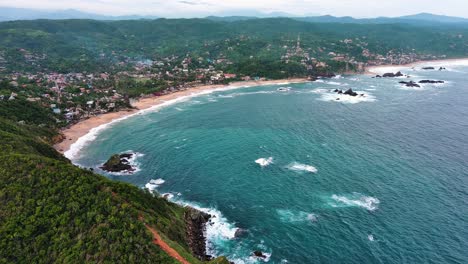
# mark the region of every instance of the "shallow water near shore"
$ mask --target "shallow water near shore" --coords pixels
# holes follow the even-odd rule
[[[269,263],[468,263],[468,231],[468,91],[468,66],[454,66],[445,71],[402,70],[413,77],[404,80],[434,79],[448,81],[441,85],[424,84],[420,89],[405,89],[398,78],[376,79],[364,75],[348,76],[311,83],[263,86],[211,93],[121,121],[100,132],[92,142],[79,151],[73,159],[75,163],[94,169],[112,179],[129,182],[143,188],[151,182],[158,193],[170,193],[173,201],[195,206],[216,215],[213,225],[208,226],[209,251],[213,254],[226,256],[237,263],[264,262],[251,256],[254,249],[264,252]],[[133,175],[106,174],[97,168],[113,154],[129,151],[141,154],[133,161],[139,170]],[[335,94],[333,89],[352,89],[365,96],[352,97]],[[233,238],[238,227],[245,231],[239,238]],[[281,91],[278,87],[291,87]]]

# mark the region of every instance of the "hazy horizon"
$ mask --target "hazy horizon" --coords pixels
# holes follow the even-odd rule
[[[322,0],[311,1],[307,0],[295,0],[289,1],[279,0],[265,1],[248,1],[244,0],[236,1],[192,0],[165,1],[157,0],[95,0],[80,0],[71,2],[65,1],[51,0],[38,2],[30,0],[18,0],[14,2],[4,0],[0,0],[0,7],[35,9],[45,11],[62,11],[71,9],[83,12],[109,16],[124,16],[129,15],[152,16],[171,18],[185,18],[215,16],[317,16],[325,15],[340,16],[350,16],[356,18],[395,17],[424,13],[468,18],[468,1],[456,0],[446,0],[442,7],[439,2],[429,2],[421,0],[416,0],[409,3],[403,0],[385,1],[357,0],[344,0],[339,3]]]

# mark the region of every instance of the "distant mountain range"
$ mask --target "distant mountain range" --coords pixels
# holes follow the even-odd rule
[[[468,19],[464,18],[439,15],[432,14],[426,13],[422,13],[413,15],[397,17],[388,17],[366,18],[360,19],[349,16],[341,17],[337,17],[329,15],[321,16],[316,16],[298,17],[290,16],[290,18],[300,21],[306,22],[319,23],[344,23],[367,24],[377,24],[396,23],[419,24],[441,23],[464,24],[468,24]],[[243,16],[210,16],[206,18],[216,21],[225,21],[229,22],[260,18],[261,17]]]
[[[286,13],[277,12],[271,13],[262,13],[254,11],[247,11],[243,12],[236,12],[235,15],[222,14],[218,16],[209,16],[205,18],[215,21],[229,22],[272,17],[288,17],[299,21],[319,23],[346,23],[369,24],[398,23],[420,24],[439,23],[454,23],[459,24],[464,23],[468,24],[468,18],[455,17],[425,13],[413,15],[397,17],[387,17],[367,18],[359,19],[348,16],[342,17],[337,17],[329,15],[321,16],[313,16],[299,17]],[[6,7],[0,7],[0,21],[24,20],[45,19],[82,19],[105,20],[129,20],[152,19],[157,19],[157,16],[128,15],[126,16],[109,16],[84,12],[72,9],[52,11],[48,11],[33,9],[16,8]]]
[[[357,19],[349,16],[343,17],[336,17],[328,15],[324,16],[305,17],[293,18],[301,21],[321,23],[348,23],[371,24],[396,23],[424,24],[431,23],[468,23],[468,19],[464,18],[439,15],[432,14],[426,13],[422,13],[418,14],[398,17],[385,17],[369,18]]]
[[[138,15],[118,16],[109,16],[103,15],[84,12],[78,10],[72,9],[52,11],[48,11],[33,9],[14,8],[6,7],[0,7],[0,21],[24,20],[45,19],[82,19],[105,20],[127,20],[150,19],[156,19],[159,17],[153,16],[142,16]]]

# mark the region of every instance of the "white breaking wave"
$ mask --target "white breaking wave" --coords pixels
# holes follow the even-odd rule
[[[351,206],[355,206],[364,208],[370,211],[372,211],[377,210],[380,203],[379,199],[373,197],[367,196],[357,193],[353,193],[352,195],[348,196],[341,195],[337,195],[333,194],[331,198],[336,202],[334,202],[330,204],[334,207]]]
[[[217,97],[224,98],[232,98],[240,96],[250,95],[261,94],[274,94],[280,92],[278,91],[255,91],[253,92],[240,92],[224,95],[220,95]]]
[[[374,237],[371,233],[369,236],[368,234],[368,240],[372,242],[374,241]]]
[[[265,167],[273,163],[273,157],[268,157],[270,158],[260,158],[256,160],[255,159],[255,163],[259,164],[261,167]]]
[[[313,90],[312,89],[311,93],[320,94],[326,93],[330,91],[328,89],[318,88]]]
[[[214,208],[204,207],[192,202],[183,201],[180,197],[169,195],[168,199],[182,206],[189,206],[212,216],[206,226],[205,234],[206,240],[207,254],[216,257],[222,255],[228,256],[229,260],[237,264],[254,264],[260,262],[267,262],[270,260],[271,254],[268,249],[263,243],[263,240],[258,246],[266,257],[263,259],[252,256],[252,248],[246,248],[240,243],[234,242],[236,231],[240,228],[236,228],[235,224],[229,222],[220,211]],[[237,245],[234,251],[228,254],[223,247],[227,246],[231,243],[236,243]]]
[[[218,252],[217,247],[226,243],[226,242],[235,238],[235,234],[238,229],[235,225],[231,223],[224,217],[220,211],[214,208],[209,208],[200,206],[197,204],[184,201],[176,197],[176,199],[173,195],[170,199],[174,202],[183,206],[189,206],[212,216],[209,221],[206,225],[205,235],[206,239],[207,252],[209,255],[216,256],[223,252]]]
[[[382,74],[389,73],[395,73],[399,71],[408,70],[409,70],[413,67],[408,66],[395,65],[391,66],[383,66],[371,67],[367,70],[373,74],[384,75]]]
[[[317,220],[317,215],[314,214],[301,211],[294,211],[282,209],[278,209],[277,212],[281,221],[284,222],[290,223],[301,222],[316,222]]]
[[[96,139],[98,135],[115,124],[132,117],[159,111],[163,108],[182,102],[188,101],[190,99],[194,97],[211,94],[216,92],[227,91],[242,88],[253,87],[248,85],[242,85],[238,86],[232,85],[230,86],[222,87],[209,90],[199,91],[201,92],[195,92],[188,95],[165,101],[163,103],[147,108],[126,116],[115,119],[110,122],[91,129],[88,133],[81,137],[74,143],[70,147],[65,153],[64,151],[64,156],[71,160],[73,163],[79,157],[80,151],[87,145]]]
[[[367,92],[363,91],[354,91],[359,94],[357,96],[353,96],[344,94],[339,94],[335,92],[331,91],[328,92],[324,93],[326,92],[320,93],[323,95],[318,99],[322,101],[333,102],[349,104],[354,104],[364,102],[375,102],[376,98],[371,94]]]
[[[164,180],[160,178],[158,179],[153,179],[148,182],[151,184],[157,185],[161,185],[166,182],[164,181],[166,180]]]
[[[387,66],[369,67],[369,72],[376,74],[382,74],[390,72],[406,71],[411,70],[420,71],[427,71],[420,68],[431,66],[437,68],[434,70],[438,70],[438,67],[442,67],[446,68],[446,71],[458,71],[453,68],[464,66],[468,66],[468,59],[457,59],[455,60],[451,60],[429,61],[424,61],[412,64],[413,65],[399,65]]]
[[[399,87],[400,90],[415,91],[421,91],[425,90],[425,87],[422,85],[419,86],[421,87],[409,87],[403,84],[402,83]]]
[[[339,82],[329,81],[328,81],[325,83],[332,85],[346,85],[348,84],[343,84]]]
[[[145,184],[145,188],[149,190],[152,193],[161,185],[165,182],[163,179],[159,178],[160,179],[152,179],[147,183]]]
[[[296,162],[294,162],[290,164],[286,167],[290,170],[298,172],[302,172],[317,173],[318,169],[313,166],[305,164],[303,164]]]

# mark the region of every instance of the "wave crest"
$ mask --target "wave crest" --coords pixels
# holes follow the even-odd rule
[[[366,196],[359,193],[354,193],[351,195],[347,196],[343,195],[339,195],[333,194],[331,198],[335,201],[330,204],[334,207],[352,206],[361,207],[366,209],[370,211],[374,211],[377,210],[380,203],[379,199],[370,196]]]
[[[255,159],[255,163],[259,164],[261,167],[265,167],[273,163],[273,157],[268,157],[270,158],[260,158],[256,160]]]
[[[145,188],[149,190],[152,193],[161,185],[166,181],[160,178],[158,179],[152,179],[147,183],[145,184]]]
[[[298,172],[302,172],[317,173],[318,171],[318,169],[313,166],[305,164],[303,164],[296,162],[294,162],[290,164],[286,167],[290,170]]]

